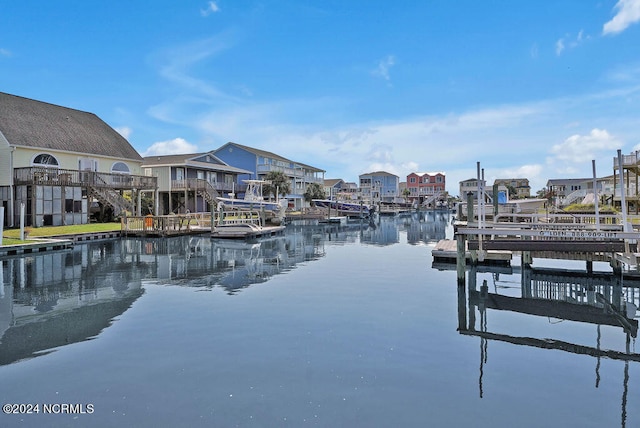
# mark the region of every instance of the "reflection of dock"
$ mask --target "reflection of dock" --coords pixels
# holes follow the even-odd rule
[[[479,395],[483,398],[484,366],[488,360],[488,346],[493,341],[550,350],[557,350],[576,355],[588,355],[595,359],[596,389],[600,381],[600,358],[624,361],[624,368],[621,405],[622,409],[622,427],[626,426],[627,414],[626,404],[629,387],[629,364],[640,361],[640,353],[636,353],[631,345],[638,332],[638,322],[635,318],[640,297],[635,287],[629,287],[618,275],[599,273],[571,272],[567,270],[533,269],[526,267],[522,269],[520,287],[498,287],[497,274],[494,274],[494,292],[490,292],[486,281],[477,289],[476,267],[472,267],[467,284],[458,281],[458,331],[461,335],[479,337],[480,344]],[[531,316],[572,322],[556,329],[557,322],[552,323],[552,330],[557,334],[584,330],[576,327],[571,323],[591,324],[596,330],[593,346],[552,338],[509,334],[509,330],[538,325],[534,322],[504,322],[507,314],[498,317],[499,329],[490,328],[489,318],[492,311],[509,312],[516,317]],[[621,328],[623,343],[604,336],[616,331],[610,328]],[[611,349],[602,348],[601,343],[608,343]],[[498,290],[512,295],[500,294]],[[611,345],[617,342],[617,349]]]

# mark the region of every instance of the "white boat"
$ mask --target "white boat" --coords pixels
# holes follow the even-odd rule
[[[370,217],[374,212],[376,207],[367,205],[360,203],[354,203],[341,201],[337,201],[325,199],[312,199],[316,206],[324,207],[336,212],[339,215],[353,217],[353,216],[364,217]]]
[[[264,184],[269,183],[264,180],[243,180],[247,185],[244,198],[240,199],[220,197],[216,198],[219,212],[227,210],[256,210],[264,212],[266,219],[274,223],[280,223],[284,221],[285,214],[288,204],[287,199],[281,199],[274,201],[266,201],[262,195],[262,189]]]
[[[211,234],[212,238],[257,238],[265,236],[273,236],[282,232],[286,226],[278,225],[266,225],[262,211],[238,209],[227,211],[219,211],[217,218],[214,223]]]

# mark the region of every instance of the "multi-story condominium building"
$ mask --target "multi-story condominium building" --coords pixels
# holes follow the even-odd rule
[[[531,197],[531,189],[529,184],[529,180],[525,178],[510,178],[508,179],[498,179],[494,180],[494,185],[501,185],[506,187],[510,192],[509,197],[510,199],[527,198]]]
[[[293,161],[281,156],[267,151],[229,142],[213,152],[216,157],[229,165],[251,172],[247,174],[238,176],[239,184],[242,184],[242,180],[251,179],[264,179],[269,172],[276,171],[282,172],[290,179],[292,192],[285,196],[289,201],[290,208],[301,209],[305,204],[303,196],[309,184],[314,183],[324,186],[324,170],[298,162]]]
[[[391,202],[395,202],[399,200],[399,176],[383,171],[381,171],[363,174],[359,176],[360,188],[360,192],[362,200],[369,203]]]
[[[36,226],[81,224],[89,222],[92,205],[99,205],[101,209],[108,208],[116,215],[123,211],[140,214],[142,192],[154,193],[156,189],[156,178],[142,175],[142,158],[126,139],[94,114],[0,92],[0,206],[4,207],[4,225],[18,226],[23,212],[25,225]]]
[[[146,176],[157,177],[158,191],[156,212],[163,215],[174,213],[197,212],[211,212],[217,196],[227,197],[232,193],[243,191],[245,187],[237,184],[238,176],[250,174],[250,171],[230,166],[215,156],[212,152],[204,153],[145,157],[142,167]]]
[[[413,172],[407,176],[406,188],[410,191],[408,198],[412,201],[421,204],[427,204],[435,202],[441,194],[445,193],[446,185],[446,177],[444,172]]]

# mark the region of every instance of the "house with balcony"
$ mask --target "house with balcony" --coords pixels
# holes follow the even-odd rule
[[[144,157],[142,166],[145,176],[156,177],[158,187],[155,212],[164,215],[191,212],[211,212],[215,204],[215,197],[228,197],[244,191],[247,185],[238,185],[238,176],[250,174],[250,171],[231,166],[219,159],[211,152],[203,153]]]
[[[142,193],[156,191],[156,178],[142,175],[142,158],[127,140],[93,113],[87,112],[0,92],[0,203],[4,210],[4,224],[10,227],[19,225],[22,212],[26,225],[35,227],[80,224],[89,223],[91,206],[96,205],[116,216],[124,212],[140,214]]]
[[[212,152],[216,157],[229,165],[245,170],[251,173],[238,175],[238,184],[243,184],[243,180],[252,179],[264,179],[269,172],[276,171],[281,172],[290,179],[292,192],[285,196],[289,201],[290,209],[300,209],[305,206],[304,195],[309,184],[314,183],[324,187],[324,170],[288,159],[282,156],[267,151],[229,142]],[[239,197],[244,196],[239,193]]]
[[[360,194],[363,202],[372,204],[401,202],[399,192],[399,176],[383,171],[378,171],[360,175],[359,180]]]
[[[416,202],[422,205],[435,205],[435,203],[440,197],[444,195],[446,187],[446,176],[444,172],[413,172],[407,175],[406,187],[409,191],[408,199],[412,202]]]
[[[324,188],[327,198],[343,201],[353,201],[357,200],[358,196],[358,187],[356,183],[352,182],[346,182],[342,179],[324,179]]]
[[[633,153],[626,155],[619,154],[619,157],[613,157],[613,188],[611,201],[613,205],[619,209],[622,207],[622,197],[624,193],[627,213],[640,214],[640,155],[639,151],[634,151]]]
[[[476,179],[475,177],[470,179],[464,180],[459,182],[459,196],[462,201],[466,201],[468,193],[473,193],[473,199],[478,201],[478,197],[480,185],[481,183],[487,193],[488,189],[486,187],[486,181]]]
[[[506,187],[509,191],[509,199],[516,199],[529,198],[531,195],[531,190],[528,178],[507,178],[503,179],[494,179],[494,186],[502,186]]]

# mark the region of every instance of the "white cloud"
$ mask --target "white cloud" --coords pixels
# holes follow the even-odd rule
[[[114,128],[116,131],[126,139],[128,140],[132,132],[132,130],[128,127],[124,126],[126,127],[118,127]]]
[[[555,49],[557,57],[558,55],[559,57],[564,50],[565,48],[564,41],[561,37],[556,43],[556,49]]]
[[[217,2],[209,1],[206,8],[201,10],[201,15],[204,17],[208,16],[213,13],[216,13],[220,11],[219,6],[215,3]]]
[[[8,57],[12,55],[10,51],[4,48],[0,48],[0,56],[4,56]]]
[[[610,153],[620,147],[621,143],[618,139],[608,133],[608,131],[595,128],[587,135],[580,135],[576,134],[569,137],[562,143],[552,146],[550,151],[554,155],[555,159],[563,163],[586,163],[601,156],[602,151]]]
[[[378,62],[378,66],[371,72],[375,76],[381,77],[386,80],[390,80],[390,71],[391,67],[395,65],[395,60],[394,56],[390,55]]]
[[[614,17],[603,26],[603,35],[616,34],[626,30],[631,25],[639,21],[640,21],[640,0],[619,0],[614,7],[616,13]]]
[[[561,38],[556,42],[555,49],[556,55],[559,56],[567,49],[573,49],[579,46],[586,40],[590,39],[590,36],[585,36],[583,30],[580,30],[577,35],[573,37],[569,34],[565,35],[565,37]]]
[[[178,154],[198,153],[198,146],[189,143],[182,138],[176,138],[169,141],[157,142],[151,145],[147,150],[142,153],[142,156],[154,156]]]

